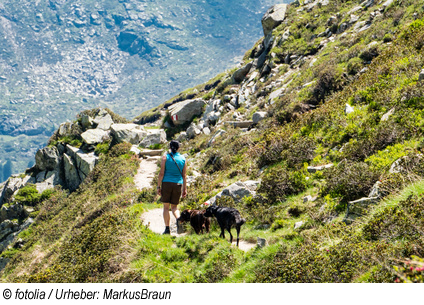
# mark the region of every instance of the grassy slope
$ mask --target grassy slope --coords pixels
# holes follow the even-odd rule
[[[249,198],[238,204],[227,200],[223,204],[236,206],[248,220],[241,233],[243,238],[253,241],[259,236],[267,239],[269,246],[244,253],[218,238],[216,224],[210,235],[199,236],[191,234],[177,239],[153,234],[141,224],[138,216],[147,208],[155,207],[153,190],[139,194],[131,188],[130,178],[135,168],[130,157],[107,158],[102,162],[123,162],[120,167],[125,173],[119,183],[93,179],[109,175],[109,166],[99,167],[84,184],[80,191],[69,196],[61,192],[41,205],[36,224],[22,236],[26,245],[20,250],[11,250],[1,255],[13,258],[2,274],[3,281],[124,281],[157,282],[365,282],[422,281],[421,271],[406,271],[403,261],[414,255],[424,257],[422,212],[424,200],[420,195],[424,189],[422,164],[414,157],[422,148],[423,124],[422,111],[423,93],[417,77],[423,66],[424,20],[413,21],[414,11],[421,18],[424,10],[418,0],[396,2],[374,20],[369,30],[354,34],[351,28],[320,48],[315,47],[325,39],[313,36],[326,30],[328,17],[339,13],[337,25],[351,17],[346,13],[356,4],[349,1],[334,1],[328,6],[316,7],[309,13],[290,6],[288,22],[273,31],[277,41],[289,27],[292,37],[276,45],[272,51],[275,55],[270,61],[277,65],[279,71],[256,82],[258,89],[253,97],[254,106],[249,109],[237,109],[248,116],[257,110],[268,111],[269,117],[253,131],[240,136],[240,131],[227,127],[227,132],[211,147],[207,147],[208,136],[202,135],[183,146],[192,158],[200,151],[200,156],[192,160],[202,172],[202,179],[193,184],[182,208],[196,207],[225,186],[237,180],[262,178],[261,199]],[[347,202],[367,195],[375,180],[380,180],[386,197],[350,225],[344,225],[343,219]],[[287,93],[270,106],[266,106],[267,86],[281,77]],[[306,56],[302,64],[290,68],[281,62],[288,53]],[[308,174],[305,166],[330,163],[337,165],[324,173]],[[389,174],[390,165],[401,156],[409,156],[400,174]],[[239,86],[227,86],[224,82],[214,89],[218,98]],[[377,6],[358,13],[360,20],[367,20]],[[344,109],[346,102],[356,108],[354,113],[346,115]],[[306,195],[318,196],[317,200],[304,203],[302,198]],[[381,117],[394,107],[394,112],[387,121],[381,121]],[[304,220],[304,225],[295,231],[293,224]],[[317,61],[312,64],[310,54],[316,52]],[[316,109],[307,111],[304,105],[316,105]],[[103,191],[101,196],[93,196],[94,189]],[[364,66],[368,69],[365,73],[358,73]],[[250,60],[250,50],[244,58]],[[55,224],[59,230],[50,230]],[[213,165],[208,160],[218,160]]]

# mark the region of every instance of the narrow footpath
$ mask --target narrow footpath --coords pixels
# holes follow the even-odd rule
[[[152,187],[150,186],[155,176],[158,169],[158,162],[161,157],[157,156],[155,157],[149,157],[146,159],[142,159],[137,173],[134,178],[134,181],[138,189],[142,190],[143,189]],[[158,234],[162,234],[164,230],[163,211],[162,207],[144,212],[141,217],[143,223],[147,225],[151,231]],[[171,231],[171,235],[176,236],[182,236],[187,233],[177,234],[176,221],[172,213],[170,213],[171,219],[170,227]],[[257,245],[254,243],[250,243],[240,239],[239,248],[244,251],[247,251],[255,247]],[[234,247],[236,245],[235,236],[236,233],[234,229],[233,235],[234,237],[233,243]],[[208,234],[215,234],[219,235],[219,232],[211,232]],[[226,235],[229,241],[229,236],[228,231]]]

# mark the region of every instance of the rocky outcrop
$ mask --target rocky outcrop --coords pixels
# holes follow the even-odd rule
[[[59,154],[58,150],[56,146],[51,146],[53,147],[46,147],[39,150],[37,152],[35,156],[36,166],[38,170],[43,171],[48,170],[52,170],[58,167],[60,161],[59,158]]]
[[[139,144],[142,140],[147,134],[147,133],[141,125],[133,124],[113,124],[111,127],[111,133],[115,141],[119,143],[124,142],[128,142],[132,144]]]
[[[249,72],[252,66],[252,63],[247,63],[247,64],[235,71],[233,75],[232,74],[232,78],[235,83],[239,83],[243,81],[246,76]]]
[[[172,122],[176,125],[180,125],[191,121],[195,115],[201,115],[203,111],[203,107],[205,106],[205,101],[202,99],[193,99],[191,100],[186,100],[182,102],[177,103],[169,107],[168,110],[171,117]]]
[[[261,20],[264,34],[265,37],[272,32],[272,30],[284,21],[286,15],[287,5],[288,4],[278,4],[273,6],[269,9],[267,11],[264,15]]]
[[[267,114],[267,112],[257,112],[255,113],[254,113],[252,117],[253,123],[253,124],[257,124],[258,123],[262,120],[266,118]]]
[[[94,119],[93,122],[96,126],[97,129],[104,130],[108,130],[114,122],[113,121],[111,115],[105,110],[103,109],[102,108]]]
[[[148,147],[152,145],[158,144],[162,144],[166,142],[166,134],[164,130],[162,129],[156,129],[158,130],[152,129],[154,130],[150,130],[146,131],[148,132],[147,134],[140,143],[139,145],[143,147]]]
[[[89,129],[80,135],[85,143],[89,145],[93,145],[104,142],[110,140],[109,136],[110,132],[102,129],[96,129]]]
[[[29,182],[31,178],[31,177],[27,175],[23,177],[15,176],[11,176],[7,181],[0,196],[0,206],[6,202],[9,202],[17,190],[18,190]]]
[[[96,156],[94,152],[89,153],[85,153],[80,149],[67,145],[66,150],[66,154],[70,156],[77,171],[79,177],[80,177],[81,181],[85,179],[88,174],[93,170],[98,160],[98,156]]]
[[[255,196],[256,194],[255,190],[258,186],[260,182],[258,181],[253,181],[241,182],[239,181],[229,186],[213,197],[206,201],[207,204],[212,204],[212,205],[216,204],[217,199],[219,199],[223,196],[227,196],[232,198],[235,202],[240,202],[244,197]]]

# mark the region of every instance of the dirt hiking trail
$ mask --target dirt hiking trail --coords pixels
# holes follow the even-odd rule
[[[138,189],[143,190],[141,189],[150,188],[154,177],[156,174],[158,167],[158,161],[162,157],[150,157],[146,159],[142,159],[139,166],[138,171],[134,178],[134,181]],[[144,224],[148,226],[151,231],[158,234],[162,234],[165,228],[163,217],[163,208],[158,208],[147,211],[142,214],[141,218]],[[182,236],[188,233],[177,234],[177,230],[175,217],[170,213],[171,220],[170,223],[171,236]],[[239,248],[244,251],[247,251],[255,247],[257,245],[254,243],[250,243],[240,239],[239,244]],[[231,232],[235,234],[233,234],[233,245],[236,246],[236,232]],[[208,234],[215,234],[219,235],[219,232],[212,232]],[[229,241],[229,235],[227,231],[226,238]]]

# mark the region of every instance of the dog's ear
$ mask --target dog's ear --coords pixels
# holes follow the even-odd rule
[[[193,210],[188,210],[186,211],[190,214],[192,211]]]

